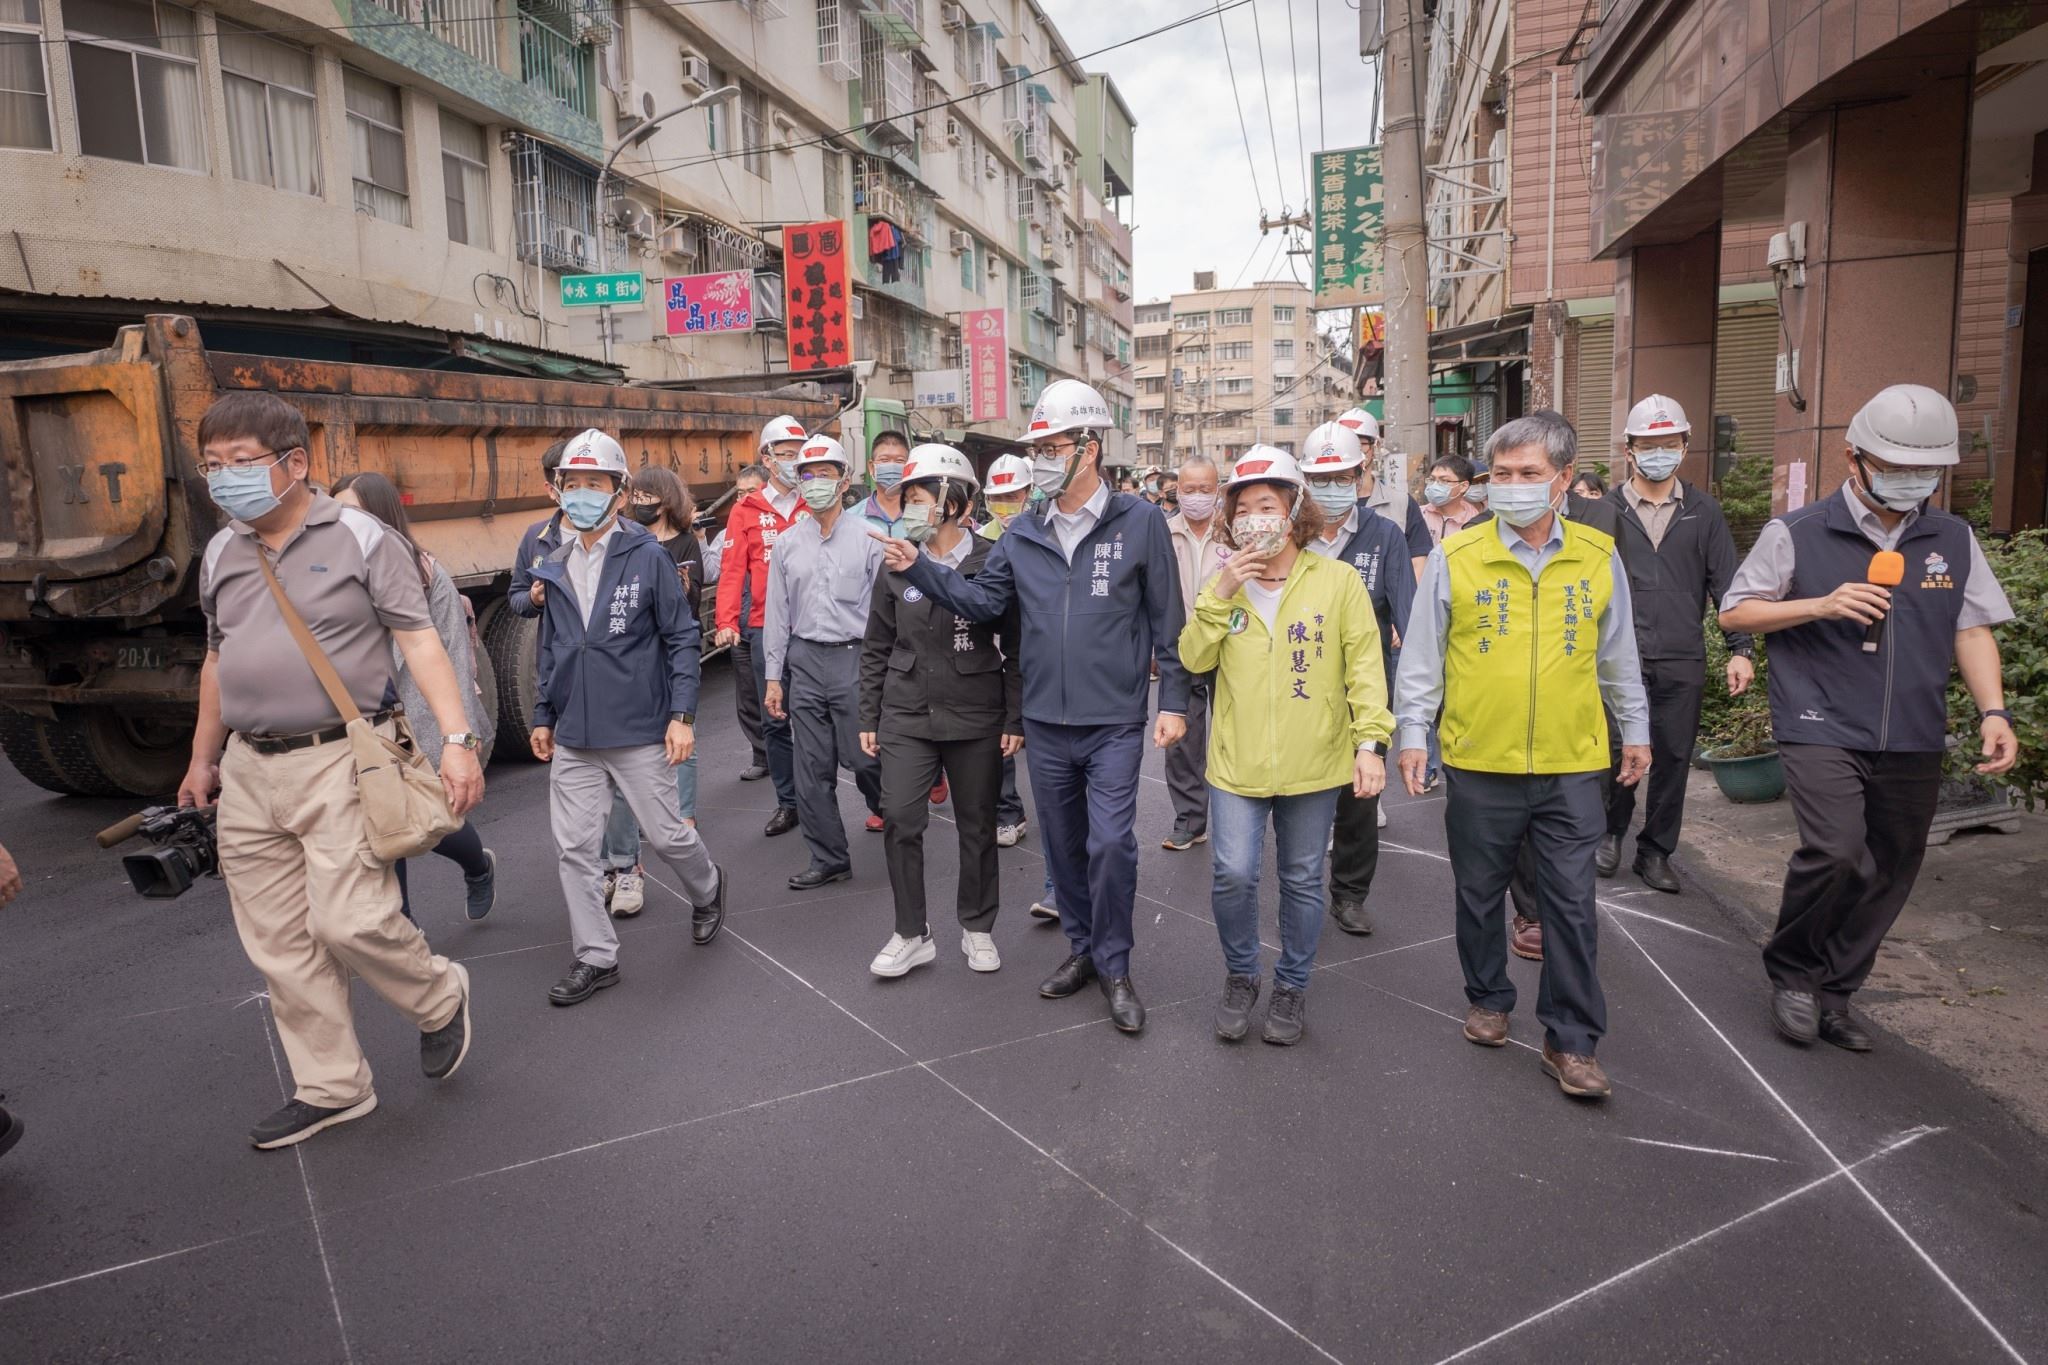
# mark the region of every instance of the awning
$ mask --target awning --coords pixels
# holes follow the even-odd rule
[[[619,384],[626,382],[623,367],[561,355],[547,353],[504,343],[457,335],[452,341],[451,352],[512,372],[539,377],[577,381]]]
[[[1433,331],[1430,337],[1430,358],[1433,363],[1460,363],[1492,357],[1527,354],[1528,329],[1533,313],[1531,306],[1511,310],[1492,320]]]

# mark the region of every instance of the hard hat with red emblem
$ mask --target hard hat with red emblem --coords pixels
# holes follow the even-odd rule
[[[1925,386],[1913,384],[1892,384],[1875,395],[1851,418],[1846,434],[1849,444],[1859,451],[1897,466],[1938,467],[1957,465],[1959,458],[1959,424],[1955,408],[1943,394]]]
[[[962,483],[970,494],[980,486],[972,463],[962,452],[948,445],[929,443],[919,445],[911,451],[902,475],[902,484],[906,486],[918,482],[935,482],[941,484],[939,495],[943,503],[945,483]]]
[[[1299,466],[1304,475],[1352,474],[1365,462],[1365,455],[1358,433],[1338,422],[1330,422],[1314,428],[1305,442]]]
[[[1237,459],[1225,487],[1235,489],[1257,483],[1284,484],[1298,491],[1303,487],[1303,474],[1294,457],[1274,446],[1261,444],[1250,447]]]
[[[625,453],[619,443],[608,435],[595,429],[586,429],[569,440],[557,469],[557,478],[573,472],[593,472],[610,474],[622,479],[629,473]]]
[[[774,445],[792,441],[802,442],[806,439],[807,433],[801,424],[791,416],[783,415],[774,418],[764,425],[761,432],[759,449],[765,453]]]
[[[1095,388],[1079,380],[1062,379],[1053,382],[1046,387],[1032,413],[1024,440],[1035,441],[1057,435],[1087,430],[1106,430],[1112,423],[1106,399]]]
[[[1381,429],[1379,421],[1368,411],[1362,407],[1354,407],[1337,418],[1337,424],[1354,432],[1362,442],[1366,440],[1377,442],[1381,439]]]
[[[807,438],[794,461],[798,470],[810,465],[831,463],[838,466],[843,472],[849,467],[847,457],[841,443],[828,435],[821,433]]]
[[[1032,486],[1032,471],[1028,461],[1018,455],[1003,455],[991,463],[984,492],[989,499],[1001,499],[1026,496]]]
[[[1653,394],[1634,404],[1626,419],[1625,436],[1635,438],[1690,434],[1690,424],[1681,406],[1672,398],[1659,394]]]

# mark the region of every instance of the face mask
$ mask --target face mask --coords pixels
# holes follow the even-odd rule
[[[207,475],[209,494],[217,506],[231,518],[246,523],[268,514],[280,505],[281,499],[271,488],[270,473],[276,461],[264,464],[218,470]]]
[[[1887,471],[1877,471],[1863,467],[1862,471],[1870,494],[1891,510],[1902,512],[1912,510],[1936,492],[1940,484],[1941,477],[1939,469]]]
[[[1465,495],[1466,500],[1476,507],[1484,508],[1490,505],[1490,484],[1473,483],[1469,486]]]
[[[1674,476],[1683,458],[1683,450],[1647,450],[1635,453],[1633,457],[1638,471],[1647,480],[1653,483],[1660,483]]]
[[[931,538],[939,528],[932,523],[932,514],[935,507],[931,504],[905,505],[900,522],[902,537],[914,544],[923,544]]]
[[[814,512],[820,512],[838,504],[840,497],[840,490],[837,482],[828,482],[821,480],[813,480],[801,484],[800,491],[803,501]]]
[[[1284,515],[1246,514],[1238,517],[1232,524],[1232,537],[1239,550],[1256,555],[1264,555],[1276,552],[1284,544],[1292,525],[1291,518]]]
[[[1339,520],[1347,517],[1358,501],[1356,486],[1341,483],[1333,486],[1309,485],[1309,493],[1318,506],[1328,517]]]
[[[1440,508],[1451,500],[1451,490],[1449,485],[1437,480],[1431,480],[1425,485],[1424,492],[1425,498],[1431,506]]]
[[[878,490],[889,491],[895,489],[901,481],[905,466],[903,462],[876,463],[873,469],[874,480]]]
[[[1056,457],[1033,457],[1033,479],[1035,488],[1046,497],[1056,497],[1066,486],[1069,476],[1069,464],[1067,460]]]
[[[1184,515],[1196,521],[1206,521],[1215,514],[1219,496],[1212,492],[1189,492],[1179,495],[1179,508]]]
[[[1525,527],[1537,521],[1552,508],[1554,497],[1551,483],[1527,484],[1502,484],[1492,490],[1491,505],[1497,517],[1514,527]]]
[[[797,482],[797,467],[795,461],[791,460],[775,460],[773,464],[778,480],[787,487],[794,487]]]
[[[628,516],[634,521],[642,525],[650,526],[656,522],[662,513],[659,504],[634,504],[625,509]]]
[[[992,516],[1000,523],[1007,526],[1009,522],[1023,511],[1025,505],[1020,500],[1002,503],[992,502],[988,503],[988,509]]]
[[[614,494],[587,488],[576,488],[563,491],[559,500],[566,518],[579,531],[593,531],[604,522],[610,510]]]

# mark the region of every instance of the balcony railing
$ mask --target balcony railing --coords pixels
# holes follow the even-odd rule
[[[530,9],[522,9],[519,20],[522,80],[585,117],[595,117],[593,54],[588,46],[571,37],[555,24],[568,22]],[[465,0],[472,4],[482,0]]]
[[[377,9],[420,26],[435,37],[486,65],[496,67],[498,18],[494,0],[370,0]]]

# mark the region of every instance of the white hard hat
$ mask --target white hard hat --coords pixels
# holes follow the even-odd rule
[[[1847,426],[1847,440],[1854,448],[1894,465],[1928,467],[1953,466],[1959,462],[1959,428],[1956,412],[1948,399],[1936,390],[1917,384],[1894,384],[1880,391],[1860,408]]]
[[[1299,491],[1303,485],[1303,474],[1294,457],[1274,446],[1259,444],[1249,448],[1239,457],[1232,469],[1226,486],[1233,489],[1256,483],[1283,483]]]
[[[793,416],[783,415],[774,418],[764,425],[761,432],[759,449],[765,452],[773,445],[789,441],[804,441],[808,433]]]
[[[1299,464],[1304,475],[1322,475],[1353,472],[1365,462],[1365,456],[1359,434],[1338,422],[1330,422],[1315,428],[1307,438]]]
[[[1627,416],[1624,435],[1631,438],[1690,433],[1691,426],[1682,408],[1675,400],[1660,394],[1652,394],[1634,405]]]
[[[918,445],[911,452],[903,470],[902,485],[923,481],[953,482],[964,484],[970,492],[979,488],[979,480],[969,459],[956,448],[943,444],[931,443]]]
[[[1026,495],[1032,486],[1032,470],[1029,462],[1018,455],[1003,455],[991,463],[984,491],[989,498],[1003,498]]]
[[[837,464],[843,471],[849,467],[848,460],[841,443],[828,435],[821,433],[808,438],[796,456],[794,463],[798,469],[811,465],[826,463]]]
[[[1377,442],[1381,437],[1381,428],[1378,419],[1363,407],[1355,407],[1342,414],[1336,423],[1354,432],[1362,440],[1371,440]]]
[[[1047,385],[1031,415],[1025,439],[1029,441],[1076,431],[1107,429],[1111,423],[1109,408],[1103,396],[1093,387],[1079,380],[1061,379]]]
[[[624,450],[615,439],[597,429],[586,429],[569,440],[557,469],[557,476],[579,471],[606,473],[623,478],[629,473]]]

